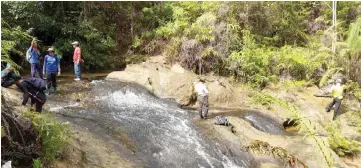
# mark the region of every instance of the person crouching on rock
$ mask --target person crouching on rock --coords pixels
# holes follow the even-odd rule
[[[9,87],[14,84],[19,80],[22,78],[18,75],[16,75],[12,66],[10,63],[7,63],[6,67],[5,69],[1,71],[1,86],[6,88]]]
[[[57,84],[57,76],[59,76],[61,72],[60,65],[60,61],[57,55],[54,54],[54,50],[53,48],[49,48],[48,50],[49,54],[45,56],[44,60],[43,71],[44,77],[46,73],[47,81],[47,87],[46,94],[49,95],[50,93],[51,88],[53,88],[53,92],[56,93],[57,89],[56,90]]]
[[[197,92],[198,96],[197,98],[200,105],[199,116],[200,114],[201,119],[207,118],[208,116],[208,111],[209,107],[208,100],[208,96],[209,92],[205,84],[205,80],[204,78],[200,78],[198,83],[195,84],[195,91]]]
[[[326,107],[326,111],[329,112],[330,112],[332,107],[335,106],[334,108],[334,112],[333,119],[334,121],[338,115],[343,97],[344,87],[345,86],[341,85],[342,80],[341,79],[337,79],[336,82],[336,84],[331,87],[330,92],[331,90],[330,94],[333,98],[333,101]]]
[[[26,105],[29,98],[30,96],[31,102],[31,108],[35,104],[36,111],[40,113],[42,112],[42,106],[45,104],[46,100],[46,96],[44,92],[46,89],[46,84],[44,80],[43,79],[31,77],[32,78],[25,79],[21,81],[19,81],[17,85],[23,93],[23,100],[22,105],[24,106]]]

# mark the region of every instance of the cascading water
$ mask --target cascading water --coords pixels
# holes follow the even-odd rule
[[[144,162],[145,167],[212,167],[216,168],[223,167],[250,167],[250,159],[234,156],[228,152],[222,151],[219,144],[201,137],[192,123],[192,119],[196,116],[191,113],[178,107],[174,102],[157,98],[143,88],[129,84],[106,81],[96,81],[92,83],[92,88],[91,96],[94,102],[93,106],[89,108],[73,107],[70,104],[67,109],[70,109],[70,113],[100,122],[110,122],[122,128],[134,142],[136,147],[136,156]],[[58,110],[54,107],[53,110]]]

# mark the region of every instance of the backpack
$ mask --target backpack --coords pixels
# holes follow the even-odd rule
[[[229,121],[225,116],[221,115],[220,116],[216,116],[215,119],[215,121],[216,119],[215,124],[220,125],[230,126],[231,125]]]
[[[30,60],[32,57],[32,53],[31,52],[32,48],[31,47],[27,50],[26,55],[26,59],[29,63],[30,61]]]

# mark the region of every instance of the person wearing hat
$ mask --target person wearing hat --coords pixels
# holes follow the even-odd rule
[[[200,105],[199,114],[201,119],[203,119],[207,118],[208,114],[208,110],[209,106],[208,101],[208,96],[209,92],[206,85],[205,84],[205,79],[201,77],[199,80],[199,82],[195,84],[194,89],[197,92],[198,96],[197,98]]]
[[[329,112],[330,112],[332,107],[334,106],[334,112],[333,119],[334,121],[339,114],[339,112],[340,108],[343,97],[344,87],[341,83],[342,83],[342,81],[341,79],[337,79],[336,82],[336,84],[331,87],[330,90],[330,94],[333,98],[333,101],[326,107],[326,111]]]
[[[19,82],[18,87],[23,93],[23,99],[22,104],[24,107],[27,103],[29,98],[31,99],[31,108],[35,104],[36,111],[40,113],[42,112],[42,108],[46,101],[46,96],[44,92],[46,89],[46,84],[43,79],[31,77],[32,78],[25,79],[21,81],[20,79]]]
[[[49,54],[45,56],[44,61],[43,70],[43,74],[46,75],[47,79],[47,90],[46,92],[49,96],[51,89],[52,87],[55,94],[57,90],[57,76],[60,75],[61,71],[60,65],[60,61],[57,55],[54,54],[54,50],[52,47],[48,49]]]
[[[11,64],[9,63],[8,62],[5,69],[1,71],[1,86],[6,88],[9,87],[14,84],[22,78],[19,75],[15,74],[14,70]]]
[[[81,50],[79,46],[79,42],[77,41],[75,41],[72,43],[74,50],[75,48],[73,56],[74,68],[75,73],[76,77],[74,80],[79,81],[81,78],[81,65],[82,61],[81,56]]]
[[[35,38],[34,38],[31,43],[31,45],[29,49],[27,50],[27,54],[26,54],[27,59],[31,65],[31,77],[35,77],[35,74],[38,73],[39,77],[42,78],[43,78],[43,73],[42,75],[41,71],[42,73],[41,68],[39,61],[39,57],[40,53],[37,47],[37,44]]]

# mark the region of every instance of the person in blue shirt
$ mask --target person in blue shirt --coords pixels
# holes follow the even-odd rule
[[[41,67],[39,61],[39,57],[40,53],[37,47],[36,41],[34,38],[31,43],[31,45],[29,49],[28,48],[27,53],[26,55],[27,59],[31,65],[31,77],[35,77],[35,74],[38,73],[40,78],[44,79],[43,78],[43,76],[41,72]]]
[[[11,64],[9,63],[8,62],[5,69],[1,71],[1,86],[6,88],[11,86],[12,85],[18,83],[16,82],[22,78],[19,75],[15,74],[14,70]]]
[[[55,92],[56,94],[57,80],[57,76],[60,75],[61,71],[60,66],[60,61],[57,55],[54,54],[54,50],[52,47],[48,49],[49,54],[44,57],[43,74],[46,75],[47,79],[47,94],[50,94],[51,87],[53,87],[54,94]]]

